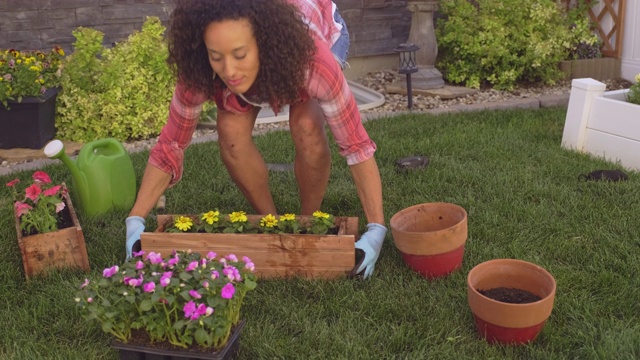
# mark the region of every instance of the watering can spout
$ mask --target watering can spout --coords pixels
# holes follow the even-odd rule
[[[44,153],[48,158],[61,160],[67,167],[70,171],[72,175],[74,183],[81,193],[81,197],[87,197],[89,193],[84,193],[87,188],[87,182],[86,177],[82,171],[76,165],[67,155],[64,150],[64,145],[61,140],[54,139],[47,144],[44,149]]]

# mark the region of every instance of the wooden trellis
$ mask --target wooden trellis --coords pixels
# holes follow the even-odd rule
[[[591,0],[562,0],[568,8],[574,5],[576,1],[585,1],[590,3],[594,2],[594,7],[591,7],[588,12],[591,19],[595,25],[599,36],[603,43],[601,51],[604,56],[618,58],[622,55],[622,44],[624,24],[624,19],[626,0],[599,0],[595,2]],[[595,4],[602,5],[596,7]]]

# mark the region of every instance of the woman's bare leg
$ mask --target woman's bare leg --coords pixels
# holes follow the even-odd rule
[[[307,215],[319,210],[327,188],[330,173],[331,161],[330,152],[327,137],[324,126],[326,120],[316,100],[309,100],[291,107],[289,125],[296,152],[294,170],[299,190],[301,205],[301,214]]]
[[[252,131],[260,108],[256,108],[246,114],[238,115],[225,111],[219,111],[217,119],[218,142],[223,162],[233,180],[258,214],[276,214],[276,210],[268,183],[268,171],[263,158],[252,139]]]

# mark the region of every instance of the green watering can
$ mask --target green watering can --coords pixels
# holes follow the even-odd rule
[[[50,158],[60,160],[68,167],[72,174],[74,189],[79,196],[81,207],[86,215],[93,216],[103,214],[114,208],[128,210],[133,206],[136,195],[136,182],[134,169],[129,155],[120,142],[111,138],[106,138],[87,143],[83,146],[74,162],[65,154],[64,145],[60,140],[52,140],[44,148],[45,155]]]

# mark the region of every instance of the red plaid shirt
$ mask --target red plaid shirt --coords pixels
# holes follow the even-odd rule
[[[335,140],[339,147],[340,154],[345,157],[348,165],[361,163],[373,156],[376,146],[363,127],[355,99],[340,68],[331,51],[325,36],[332,37],[336,30],[331,9],[331,1],[299,0],[289,0],[299,6],[309,21],[313,22],[319,31],[314,30],[317,51],[311,62],[304,89],[302,89],[303,97],[316,99],[320,106]],[[201,112],[202,104],[208,100],[204,94],[192,91],[178,81],[170,104],[168,121],[162,130],[158,142],[151,151],[149,163],[167,173],[172,175],[170,186],[178,182],[182,175],[184,150],[189,146]],[[215,93],[213,99],[219,109],[229,111],[237,114],[248,112],[254,105],[248,104],[224,87]]]

